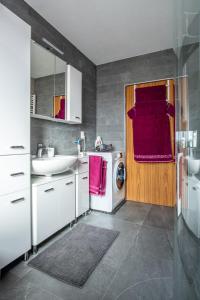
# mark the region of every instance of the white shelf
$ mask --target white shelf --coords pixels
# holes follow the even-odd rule
[[[62,123],[69,124],[69,122],[67,120],[59,119],[47,116],[36,114],[31,114],[31,118],[40,119],[49,121],[53,122],[57,122]]]

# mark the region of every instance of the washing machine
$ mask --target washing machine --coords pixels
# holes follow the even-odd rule
[[[92,155],[104,157],[102,158],[107,161],[107,165],[106,188],[106,192],[104,196],[96,195],[90,195],[90,207],[91,209],[105,212],[110,213],[125,199],[125,185],[126,175],[125,160],[125,156],[123,152],[119,151],[115,151],[111,152],[88,152],[88,156]]]

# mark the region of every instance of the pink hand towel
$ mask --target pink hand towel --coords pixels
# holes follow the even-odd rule
[[[102,180],[101,184],[100,193],[101,196],[105,195],[106,191],[106,183],[107,167],[107,161],[103,160],[102,171]]]
[[[99,195],[100,193],[101,184],[102,180],[102,172],[103,160],[101,156],[90,156],[89,159],[89,175],[90,173],[89,180],[89,190],[90,194]]]

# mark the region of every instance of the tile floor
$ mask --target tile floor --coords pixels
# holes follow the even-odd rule
[[[3,278],[0,283],[0,300],[60,300],[64,299],[69,300],[96,300],[100,299],[109,300],[113,299],[128,300],[133,299],[164,300],[172,299],[173,291],[172,283],[173,267],[173,242],[174,212],[171,208],[156,206],[127,201],[116,213],[115,215],[111,215],[97,212],[93,212],[89,215],[80,219],[80,222],[107,228],[119,230],[120,234],[90,277],[83,288],[77,288],[66,284],[48,276],[30,267],[24,262],[19,263],[4,274]],[[42,247],[46,247],[67,232],[68,228]]]

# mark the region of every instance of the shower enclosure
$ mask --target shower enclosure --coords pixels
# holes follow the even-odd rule
[[[176,52],[177,56],[176,103],[177,110],[176,121],[176,139],[177,161],[177,219],[175,233],[175,258],[174,299],[180,300],[184,300],[200,299],[200,0],[176,0]]]

